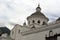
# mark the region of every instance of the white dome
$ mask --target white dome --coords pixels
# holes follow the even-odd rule
[[[49,22],[49,20],[41,11],[41,7],[40,9],[39,4],[37,8],[36,7],[36,12],[35,12],[31,15],[27,17],[27,21],[29,18],[36,18],[34,17],[40,18],[44,18],[48,20]]]

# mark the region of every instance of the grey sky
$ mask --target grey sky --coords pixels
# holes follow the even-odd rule
[[[43,12],[50,20],[51,21],[56,20],[59,16],[60,18],[60,0],[0,0],[0,19],[2,22],[0,23],[3,23],[8,22],[6,23],[10,22],[14,23],[21,24],[25,21],[26,21],[26,18],[34,12],[35,12],[35,8],[37,7],[38,3],[40,3],[40,6],[42,10],[42,14]],[[21,21],[22,21],[22,22],[21,23]],[[9,26],[9,28],[10,28],[10,27]]]

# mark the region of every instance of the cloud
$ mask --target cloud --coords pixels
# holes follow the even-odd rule
[[[0,15],[2,15],[2,17],[0,17],[0,19],[4,18],[2,19],[15,23],[21,24],[25,21],[23,20],[27,20],[25,19],[34,12],[35,12],[36,6],[37,8],[38,3],[40,3],[40,6],[42,10],[42,14],[43,12],[51,21],[57,19],[55,18],[60,17],[60,0],[0,0]],[[6,18],[7,18],[7,19],[6,20]],[[22,21],[22,22],[21,23],[21,21]]]

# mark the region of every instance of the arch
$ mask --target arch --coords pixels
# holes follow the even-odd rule
[[[46,23],[44,21],[42,25],[45,25]]]
[[[49,32],[49,36],[53,36],[53,31],[51,29]]]
[[[38,23],[40,23],[40,20],[38,20]]]
[[[34,19],[32,22],[33,23],[35,23]]]

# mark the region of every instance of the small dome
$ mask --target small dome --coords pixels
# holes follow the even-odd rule
[[[25,27],[26,23],[26,22],[24,22],[23,24]]]
[[[39,3],[38,6],[36,9],[36,10],[40,9],[39,12],[41,9]]]
[[[44,18],[48,20],[49,22],[49,19],[43,14],[44,13],[38,12],[37,11],[31,15],[27,17],[27,19],[35,17],[33,18],[37,17],[40,18]]]
[[[28,19],[29,18],[36,17],[40,17],[48,19],[43,13],[39,12],[36,12],[34,13],[30,16],[26,18]]]
[[[37,9],[36,7],[36,12],[31,15],[28,17],[27,16],[27,20],[30,18],[35,18],[36,17],[40,18],[44,18],[48,20],[49,22],[49,20],[41,11],[41,7],[40,9],[39,3]]]
[[[30,16],[28,17],[45,17],[45,15],[44,15],[40,12],[36,12],[34,13]]]

